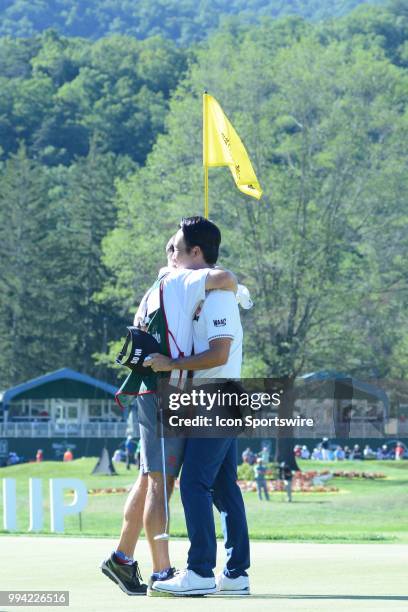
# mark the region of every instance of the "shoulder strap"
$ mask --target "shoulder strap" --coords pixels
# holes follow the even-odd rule
[[[172,332],[169,328],[166,314],[164,305],[163,292],[163,280],[160,283],[160,305],[163,315],[166,331],[166,339],[169,355],[171,355],[170,345],[169,340],[169,336],[171,337],[178,351],[180,357],[185,357],[184,352],[180,348]]]

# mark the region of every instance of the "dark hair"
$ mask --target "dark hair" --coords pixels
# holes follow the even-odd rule
[[[187,249],[189,250],[198,245],[203,253],[203,257],[206,263],[211,265],[217,262],[221,240],[221,232],[215,224],[201,216],[194,216],[181,219],[180,227],[183,233]]]

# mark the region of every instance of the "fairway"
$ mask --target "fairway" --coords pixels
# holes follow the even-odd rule
[[[274,610],[307,610],[311,612],[322,610],[408,610],[408,591],[406,587],[406,569],[408,561],[408,547],[399,545],[341,544],[305,544],[262,542],[254,542],[251,549],[252,563],[250,572],[252,595],[248,598],[200,598],[164,598],[128,597],[103,575],[98,568],[99,561],[112,550],[115,541],[108,539],[7,536],[0,539],[3,560],[6,551],[15,551],[1,567],[1,589],[70,590],[70,608],[57,608],[77,611],[144,610],[148,611],[203,612],[211,608],[214,612],[232,610],[236,612]],[[172,540],[171,545],[172,558],[177,567],[184,567],[188,541]],[[147,542],[141,540],[137,557],[140,563],[143,579],[147,579],[150,565]],[[223,559],[223,549],[220,544],[218,559],[220,569]]]

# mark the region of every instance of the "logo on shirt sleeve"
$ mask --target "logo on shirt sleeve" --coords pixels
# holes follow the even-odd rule
[[[215,319],[214,318],[213,323],[215,327],[221,327],[226,326],[226,318],[222,318],[224,319]]]

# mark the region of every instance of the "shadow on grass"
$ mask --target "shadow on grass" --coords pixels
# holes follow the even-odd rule
[[[298,534],[287,534],[283,533],[275,534],[259,532],[255,534],[250,534],[250,541],[286,542],[295,543],[328,544],[333,543],[340,544],[389,543],[398,541],[397,536],[385,536],[372,534],[351,536],[343,535],[334,535],[310,534],[302,536]],[[63,533],[54,533],[47,531],[35,533],[24,531],[15,531],[11,532],[0,529],[0,538],[4,536],[13,537],[29,537],[35,539],[36,537],[59,538],[63,538],[68,539],[73,538],[112,539],[117,536],[111,533],[75,532],[71,532],[67,530]],[[171,538],[184,540],[188,540],[186,532],[177,532],[171,533]],[[221,533],[217,533],[217,540],[222,541],[223,537]]]

